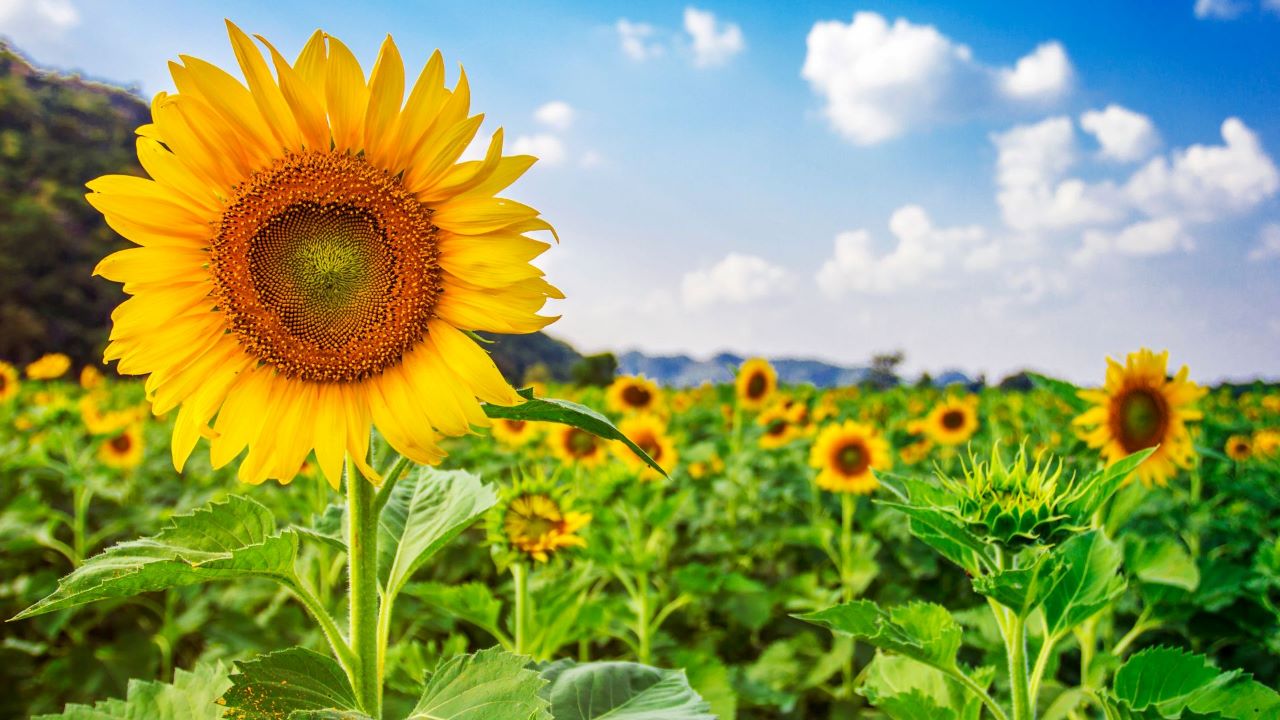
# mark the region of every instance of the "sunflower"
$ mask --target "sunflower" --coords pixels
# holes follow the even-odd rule
[[[735,381],[736,395],[740,405],[749,409],[759,409],[763,407],[777,387],[777,377],[776,372],[770,363],[762,358],[753,358],[744,362],[739,369]]]
[[[978,430],[977,396],[969,395],[964,397],[949,397],[938,403],[925,418],[925,431],[932,440],[941,445],[953,446],[967,442]]]
[[[658,464],[668,471],[673,470],[678,463],[678,453],[663,421],[655,416],[649,414],[630,416],[619,423],[619,430],[643,450]],[[656,480],[660,475],[623,444],[619,442],[614,444],[614,453],[628,465],[640,471],[640,478],[646,480]]]
[[[44,355],[26,366],[25,371],[28,378],[34,380],[49,380],[59,378],[69,370],[72,361],[67,355],[60,353],[50,353]]]
[[[798,437],[801,433],[801,429],[794,424],[792,412],[779,404],[761,413],[755,423],[764,429],[759,440],[760,447],[766,449],[773,449],[786,445]]]
[[[95,367],[91,365],[85,365],[82,369],[79,378],[79,382],[82,389],[89,390],[93,390],[101,387],[105,379],[102,373]]]
[[[537,437],[539,430],[536,424],[526,421],[506,419],[498,419],[492,421],[491,431],[495,439],[510,447],[519,447],[527,444]]]
[[[436,441],[489,425],[479,401],[509,406],[522,401],[467,332],[529,333],[555,320],[537,315],[547,299],[563,297],[529,262],[549,246],[524,234],[552,229],[532,207],[496,196],[534,164],[535,157],[502,155],[502,130],[495,132],[482,161],[458,162],[484,118],[470,113],[470,89],[464,72],[452,90],[444,85],[444,60],[436,51],[405,98],[405,70],[395,43],[388,37],[368,78],[349,49],[335,37],[316,31],[292,65],[265,39],[269,62],[246,34],[228,22],[228,31],[245,83],[203,60],[185,56],[170,66],[177,93],[159,93],[152,104],[152,123],[139,128],[138,156],[150,179],[109,175],[90,182],[89,201],[115,230],[139,246],[109,255],[95,272],[120,283],[131,297],[115,310],[107,358],[124,374],[148,375],[147,388],[157,415],[180,407],[173,433],[173,458],[180,471],[201,435],[210,438],[212,464],[220,468],[247,451],[238,473],[243,481],[290,480],[312,449],[323,475],[337,487],[345,454],[373,483],[381,480],[364,461],[374,426],[395,450],[417,463],[438,463],[445,454]]]
[[[1247,460],[1251,457],[1253,448],[1253,441],[1251,437],[1246,435],[1232,435],[1227,440],[1224,447],[1225,453],[1232,459],[1236,461],[1243,461]]]
[[[820,470],[816,480],[818,486],[832,492],[870,494],[879,484],[872,470],[889,468],[892,464],[889,444],[875,428],[852,421],[827,425],[819,434],[810,451],[809,465]]]
[[[19,374],[16,368],[12,365],[4,361],[0,361],[0,402],[8,401],[17,395],[20,388],[20,383]]]
[[[1269,457],[1277,454],[1280,450],[1280,430],[1270,429],[1256,430],[1253,437],[1253,450],[1255,455]]]
[[[660,403],[661,391],[654,382],[646,378],[638,376],[620,376],[613,381],[606,390],[606,403],[611,410],[621,413],[633,413],[637,412],[646,413],[655,411]]]
[[[570,547],[586,547],[586,540],[576,533],[589,523],[591,515],[578,512],[566,511],[552,495],[538,492],[525,492],[517,495],[499,509],[503,539],[510,549],[538,562],[546,562],[560,549]]]
[[[593,467],[601,464],[607,460],[608,453],[606,442],[588,431],[566,425],[556,425],[549,434],[547,440],[552,453],[566,465],[580,465],[586,467]]]
[[[1128,355],[1123,366],[1109,357],[1105,386],[1101,389],[1080,391],[1079,397],[1094,405],[1072,422],[1085,430],[1083,437],[1090,447],[1098,449],[1109,465],[1137,451],[1158,446],[1154,453],[1138,467],[1135,475],[1147,486],[1154,484],[1163,486],[1179,467],[1188,468],[1196,455],[1186,423],[1201,419],[1202,413],[1193,406],[1207,391],[1187,379],[1189,371],[1184,365],[1171,380],[1166,375],[1168,352],[1157,354],[1145,348]]]
[[[103,440],[98,449],[98,458],[106,466],[122,470],[135,468],[141,463],[143,456],[143,444],[141,428],[140,424],[131,424],[116,434]]]
[[[122,428],[138,423],[145,415],[145,409],[136,407],[123,409],[103,409],[104,397],[94,393],[82,395],[78,402],[78,407],[81,419],[90,434],[96,435],[113,434]]]

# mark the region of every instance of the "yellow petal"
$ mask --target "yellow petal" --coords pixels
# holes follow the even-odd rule
[[[335,150],[356,152],[362,148],[364,115],[369,102],[369,90],[365,83],[365,78],[357,60],[348,48],[335,37],[327,36],[330,52],[327,69],[325,94]]]
[[[230,21],[225,20],[233,49],[245,78],[253,101],[275,140],[276,145],[293,151],[302,147],[300,130],[294,117],[259,50],[248,36]]]
[[[363,146],[370,161],[380,167],[385,167],[395,140],[393,130],[400,114],[405,82],[403,61],[390,35],[384,41],[370,76],[369,87],[369,98],[364,121],[364,137]]]

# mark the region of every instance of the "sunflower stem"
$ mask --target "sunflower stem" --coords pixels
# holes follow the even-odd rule
[[[1011,612],[1012,616],[1008,625],[1009,632],[1006,640],[1008,644],[1008,657],[1013,711],[1012,720],[1035,720],[1035,714],[1030,693],[1026,641],[1026,618]]]
[[[528,627],[529,605],[528,570],[522,562],[514,562],[511,567],[514,589],[514,601],[515,627],[514,650],[515,654],[523,655],[528,653]]]
[[[840,540],[840,564],[839,569],[843,603],[848,603],[854,600],[853,571],[853,527],[856,508],[856,497],[851,493],[841,493],[841,503],[842,515]],[[843,690],[845,699],[852,700],[854,696],[857,643],[853,638],[849,638],[849,653],[843,672]]]
[[[349,524],[348,540],[350,595],[350,643],[354,654],[355,694],[362,710],[377,720],[381,717],[381,676],[378,659],[379,651],[379,607],[377,565],[377,516],[375,510],[373,486],[357,473],[353,473],[348,462],[347,473],[347,485]]]

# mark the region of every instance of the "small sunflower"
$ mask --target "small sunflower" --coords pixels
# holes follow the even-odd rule
[[[757,410],[763,407],[777,388],[777,377],[776,372],[770,363],[762,358],[752,358],[744,362],[739,369],[735,381],[735,388],[739,404],[743,407],[750,409]]]
[[[1137,451],[1158,446],[1157,450],[1137,469],[1136,474],[1144,485],[1165,485],[1178,469],[1190,467],[1196,454],[1186,422],[1200,420],[1203,414],[1193,406],[1207,391],[1188,379],[1189,369],[1184,365],[1171,380],[1167,376],[1168,351],[1157,354],[1145,348],[1128,355],[1124,366],[1109,357],[1105,386],[1101,389],[1080,391],[1079,396],[1094,406],[1075,419],[1072,423],[1085,429],[1084,438],[1090,447],[1099,449],[1107,464],[1113,463]]]
[[[484,119],[470,110],[471,92],[464,72],[451,90],[444,84],[445,60],[435,52],[410,89],[399,50],[388,36],[368,76],[347,46],[331,35],[315,31],[292,65],[265,39],[255,41],[230,22],[227,31],[244,80],[189,55],[170,65],[177,93],[160,93],[152,103],[152,122],[139,128],[138,156],[149,178],[113,175],[90,181],[88,199],[113,229],[139,246],[108,255],[95,270],[132,296],[116,309],[106,357],[124,374],[144,375],[156,415],[178,408],[171,452],[180,471],[201,436],[208,437],[215,469],[245,454],[238,471],[242,481],[290,480],[313,450],[322,475],[337,488],[346,455],[372,483],[381,480],[365,461],[373,427],[402,455],[420,464],[437,464],[445,455],[437,440],[490,426],[480,402],[514,406],[522,401],[468,331],[529,334],[556,319],[537,315],[547,299],[563,297],[530,262],[549,246],[525,234],[553,230],[536,209],[499,196],[536,161],[532,156],[503,156],[503,131],[496,131],[482,160],[461,161]]]
[[[1236,461],[1243,461],[1247,460],[1251,457],[1253,449],[1253,441],[1251,437],[1246,435],[1232,435],[1227,440],[1224,447],[1225,453],[1232,459]]]
[[[496,541],[518,557],[544,563],[562,549],[572,547],[586,547],[586,540],[576,533],[589,523],[592,515],[566,510],[553,494],[533,491],[515,492],[508,502],[499,505],[496,509],[501,531]]]
[[[646,378],[638,376],[622,376],[615,379],[606,390],[606,403],[611,410],[620,413],[646,413],[656,411],[661,398],[661,392],[658,386],[652,381]]]
[[[87,390],[93,390],[101,387],[105,379],[103,374],[97,368],[92,365],[87,365],[83,367],[79,376],[79,382],[82,389]]]
[[[1255,455],[1266,457],[1270,457],[1280,453],[1280,430],[1270,429],[1256,430],[1253,437],[1253,451]]]
[[[114,435],[106,438],[101,443],[98,450],[98,458],[104,465],[117,469],[125,470],[134,468],[141,464],[143,456],[143,442],[140,424],[133,424]]]
[[[925,418],[925,431],[933,441],[941,445],[953,446],[965,443],[977,432],[979,424],[977,409],[977,395],[969,395],[962,398],[953,396],[945,399],[936,405]]]
[[[0,402],[5,402],[11,399],[17,395],[20,388],[20,383],[19,374],[16,368],[12,365],[4,361],[0,361]]]
[[[535,423],[527,421],[506,419],[497,419],[492,421],[492,433],[495,439],[507,446],[512,447],[524,446],[534,440],[539,435],[539,429]]]
[[[678,465],[678,455],[674,443],[668,434],[665,423],[656,416],[647,414],[628,417],[619,423],[618,429],[651,457],[659,465],[670,472]],[[650,467],[626,446],[619,442],[614,444],[615,454],[631,467],[640,471],[640,478],[646,480],[656,480],[660,475]]]
[[[802,434],[802,429],[795,425],[792,418],[792,413],[784,406],[774,406],[760,414],[755,423],[763,429],[759,441],[760,447],[766,449],[778,448],[790,443]]]
[[[71,365],[71,360],[67,355],[60,353],[50,353],[44,355],[26,366],[25,371],[28,378],[34,380],[49,380],[61,377],[68,371]]]
[[[145,415],[145,409],[138,407],[119,409],[103,409],[106,398],[94,393],[82,395],[78,402],[78,407],[81,419],[89,433],[95,435],[102,435],[115,433],[121,429],[139,422]]]
[[[820,470],[816,481],[819,487],[832,492],[863,494],[870,494],[879,484],[872,471],[891,468],[892,462],[889,444],[875,428],[851,421],[829,425],[822,429],[811,449],[809,461],[811,466]]]
[[[548,435],[547,441],[553,455],[567,465],[580,465],[586,467],[594,467],[606,462],[608,455],[607,443],[590,432],[566,425],[556,425]]]

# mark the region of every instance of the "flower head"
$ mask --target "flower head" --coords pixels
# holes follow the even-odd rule
[[[71,361],[67,355],[60,353],[50,353],[44,355],[26,366],[25,371],[28,378],[34,380],[49,380],[61,377],[70,369]]]
[[[643,377],[637,376],[622,376],[615,379],[606,390],[606,403],[611,410],[621,413],[652,412],[658,408],[661,398],[661,391],[654,382]]]
[[[739,369],[735,381],[735,389],[739,404],[743,407],[750,409],[757,410],[763,407],[777,388],[777,377],[776,372],[770,363],[762,358],[751,358],[743,363]]]
[[[832,492],[870,494],[880,484],[872,471],[891,468],[892,462],[889,444],[875,428],[852,421],[828,425],[820,431],[811,449],[809,461],[811,466],[820,469],[816,481],[819,487]]]

